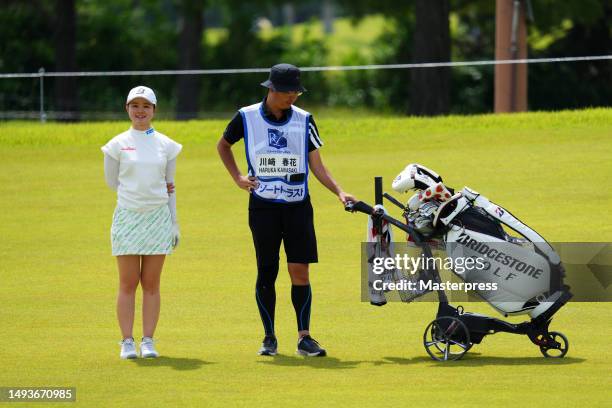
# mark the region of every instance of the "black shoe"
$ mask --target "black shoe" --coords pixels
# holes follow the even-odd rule
[[[315,340],[309,335],[302,337],[298,342],[297,349],[297,353],[304,356],[319,356],[321,357],[326,356],[326,350],[320,347],[319,343]]]
[[[262,346],[258,353],[259,355],[274,356],[277,354],[277,350],[278,344],[276,337],[273,335],[266,335],[263,341]]]

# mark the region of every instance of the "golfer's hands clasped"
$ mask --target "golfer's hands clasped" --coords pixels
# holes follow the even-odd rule
[[[352,194],[341,191],[338,195],[339,200],[341,201],[343,205],[346,205],[348,201],[349,202],[353,202],[353,203],[358,201]]]
[[[259,186],[259,182],[258,182],[256,177],[252,176],[247,176],[239,175],[235,180],[235,181],[239,188],[246,190],[246,191],[250,192],[254,189],[255,189]]]

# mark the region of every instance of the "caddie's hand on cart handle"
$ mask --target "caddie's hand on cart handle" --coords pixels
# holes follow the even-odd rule
[[[338,195],[339,200],[341,201],[344,206],[345,206],[350,202],[354,202],[352,203],[359,201],[356,197],[349,193],[347,193],[343,191],[341,191]]]

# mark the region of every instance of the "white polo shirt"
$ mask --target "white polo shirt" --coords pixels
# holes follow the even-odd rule
[[[156,208],[168,203],[168,197],[166,182],[166,168],[167,162],[176,158],[182,149],[182,145],[172,140],[168,137],[156,131],[152,128],[146,131],[131,129],[116,136],[101,148],[103,152],[119,162],[119,185],[117,189],[117,206],[124,208],[138,210],[147,210]]]

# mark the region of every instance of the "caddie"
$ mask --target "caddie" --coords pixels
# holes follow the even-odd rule
[[[275,283],[279,269],[279,257],[280,243],[284,243],[288,269],[292,284],[291,296],[296,315],[298,335],[297,353],[306,356],[325,356],[326,352],[310,334],[310,322],[312,295],[309,273],[309,264],[318,262],[317,246],[312,207],[308,187],[309,171],[344,204],[348,201],[356,201],[352,195],[344,192],[323,163],[318,149],[323,145],[315,121],[310,113],[293,105],[305,90],[301,83],[299,69],[294,65],[283,63],[272,67],[267,81],[260,84],[267,88],[267,94],[261,102],[241,108],[230,121],[217,145],[220,157],[237,186],[249,193],[249,222],[257,259],[257,276],[255,296],[265,333],[260,355],[276,355],[278,346],[274,323],[276,298]],[[244,139],[248,172],[245,176],[239,169],[231,149],[240,139]]]

